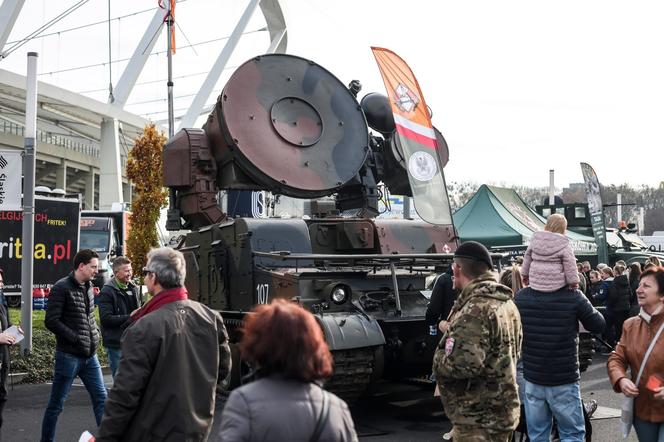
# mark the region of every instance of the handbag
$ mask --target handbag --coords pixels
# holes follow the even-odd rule
[[[621,429],[623,438],[627,438],[629,436],[633,423],[633,416],[634,398],[632,397],[624,396],[621,405]],[[664,322],[658,330],[648,347],[638,373],[635,384],[638,387],[641,377],[648,359],[659,337],[664,329]]]

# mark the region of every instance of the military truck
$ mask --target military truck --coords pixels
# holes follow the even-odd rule
[[[167,224],[169,230],[191,229],[177,247],[187,258],[186,285],[191,297],[221,311],[233,342],[234,366],[231,383],[237,384],[247,368],[238,358],[236,347],[242,318],[254,306],[282,297],[298,303],[315,313],[335,359],[335,374],[327,386],[348,400],[358,397],[371,381],[385,377],[427,377],[438,338],[430,335],[423,319],[428,302],[425,280],[448,263],[457,244],[453,225],[433,225],[422,221],[377,219],[379,200],[388,198],[388,187],[412,197],[402,150],[394,135],[394,125],[387,97],[371,94],[358,103],[355,93],[359,90],[357,81],[348,88],[329,72],[310,60],[288,55],[258,56],[239,67],[228,81],[203,129],[182,129],[164,147],[164,183],[171,190]],[[276,194],[310,201],[312,216],[296,218],[231,218],[220,209],[216,198],[221,189],[269,191]],[[447,145],[438,131],[438,156],[447,158]],[[426,198],[440,198],[443,189],[432,189]],[[370,134],[368,124],[377,132]]]
[[[636,225],[630,223],[619,228],[609,227],[605,228],[609,260],[607,264],[612,266],[619,260],[625,261],[627,265],[637,262],[643,265],[649,256],[656,256],[664,261],[664,253],[648,245],[637,233]],[[594,237],[587,203],[565,203],[561,201],[553,205],[539,205],[535,207],[536,212],[545,217],[552,213],[559,213],[565,216],[568,222],[568,227],[570,231],[586,235],[590,238]],[[598,263],[597,254],[578,256],[579,260],[587,260],[595,267]]]

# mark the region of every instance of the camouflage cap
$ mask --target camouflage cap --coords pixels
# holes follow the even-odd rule
[[[478,242],[474,241],[466,241],[460,245],[454,253],[454,257],[470,259],[476,261],[486,263],[490,270],[493,266],[492,261],[490,254],[488,250],[485,246]]]

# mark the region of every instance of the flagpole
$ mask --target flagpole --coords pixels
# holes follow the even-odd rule
[[[34,217],[35,209],[34,194],[35,172],[36,127],[37,115],[37,63],[38,53],[29,51],[28,56],[26,93],[26,117],[24,147],[25,145],[23,172],[24,176],[23,185],[23,222],[22,229],[23,251],[21,266],[21,297],[22,301],[21,312],[21,323],[24,333],[24,338],[20,344],[22,354],[29,355],[32,345],[32,300],[34,236]]]
[[[172,63],[172,39],[171,39],[173,23],[172,5],[170,1],[167,1],[168,8],[167,23],[167,49],[168,71],[167,87],[168,89],[168,110],[169,138],[172,138],[174,134],[174,120],[173,97]]]
[[[172,40],[173,24],[174,24],[172,8],[174,3],[169,0],[165,2],[168,6],[167,25],[167,63],[168,67],[167,82],[168,94],[167,98],[168,104],[168,128],[169,140],[174,136],[174,120],[173,97],[172,61]],[[176,192],[172,187],[169,191],[169,207],[175,207],[176,203]]]

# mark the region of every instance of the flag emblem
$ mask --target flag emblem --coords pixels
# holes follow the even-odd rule
[[[405,85],[400,83],[395,90],[395,103],[397,107],[401,110],[405,112],[413,112],[417,107],[421,100]]]
[[[419,181],[430,181],[435,175],[437,171],[437,166],[435,158],[432,155],[425,151],[415,151],[410,157],[408,161],[408,168],[411,176]]]

